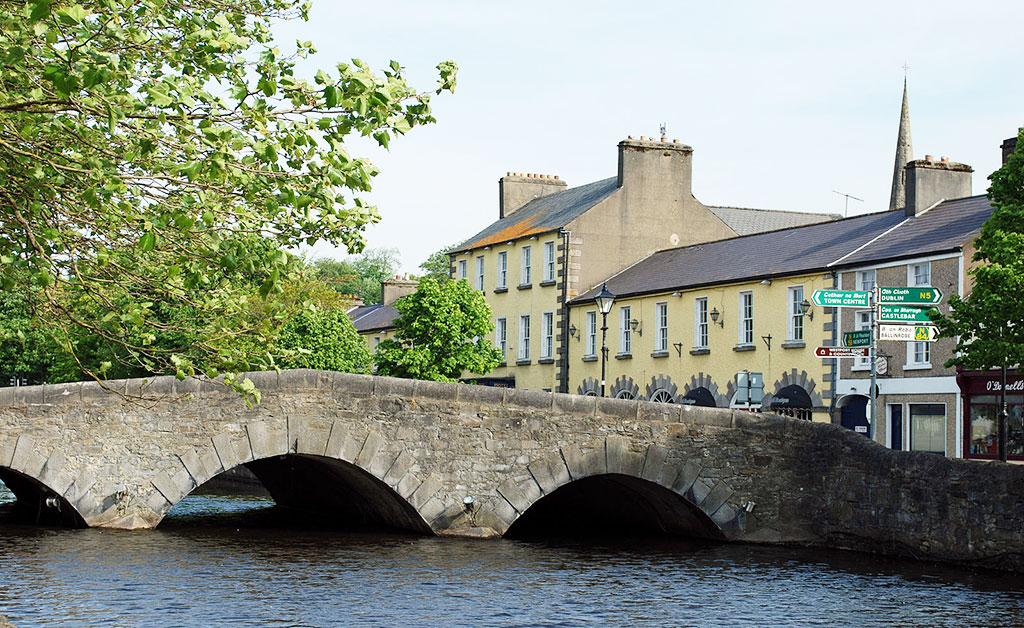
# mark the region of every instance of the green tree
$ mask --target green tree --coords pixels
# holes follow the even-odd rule
[[[63,349],[39,322],[32,311],[32,300],[28,292],[8,292],[0,291],[0,386],[7,386],[10,379],[16,378],[26,385],[34,385],[48,382],[56,364],[66,358]]]
[[[317,277],[329,283],[332,288],[342,294],[350,294],[360,297],[367,304],[380,303],[382,296],[381,282],[395,276],[399,266],[399,253],[397,249],[387,248],[369,248],[358,255],[342,260],[320,258],[313,262]]]
[[[266,299],[292,278],[296,267],[287,255],[258,256],[247,246],[251,236],[270,237],[280,249],[323,240],[358,252],[364,245],[363,228],[379,216],[359,195],[370,190],[374,166],[344,151],[349,134],[372,136],[382,147],[415,126],[433,122],[429,95],[410,88],[397,61],[377,74],[358,58],[306,80],[295,73],[296,62],[316,51],[310,42],[296,42],[295,53],[283,53],[271,39],[271,26],[276,19],[307,19],[309,4],[302,0],[82,0],[0,1],[0,283],[6,289],[24,288],[25,275],[40,289],[33,307],[44,323],[67,323],[123,347],[127,356],[142,356],[147,369],[160,362],[181,377],[194,373],[198,363],[208,366],[207,373],[240,366],[222,340],[238,333],[261,333],[250,321],[253,297]],[[164,323],[156,309],[160,303],[180,305],[188,314],[175,323],[188,347],[152,349]],[[257,296],[221,277],[244,267],[260,279]],[[455,88],[455,63],[440,63],[438,93]],[[264,320],[285,320],[287,311],[265,311]],[[204,344],[193,336],[212,331],[218,339]],[[183,356],[188,353],[203,353],[202,361]]]
[[[374,357],[379,375],[439,381],[454,381],[465,371],[482,374],[490,371],[501,362],[500,352],[484,336],[494,330],[490,309],[481,293],[473,289],[464,281],[439,283],[431,278],[422,279],[416,292],[397,301],[393,307],[402,315],[395,322],[396,332],[394,338],[381,342]]]
[[[458,245],[452,245],[443,248],[430,255],[419,267],[425,273],[422,278],[430,278],[441,283],[448,282],[451,278],[451,261],[448,253]]]
[[[950,315],[937,314],[933,318],[943,336],[958,337],[955,353],[946,365],[977,369],[983,369],[1024,364],[1024,274],[1024,131],[1019,134],[1016,150],[1004,165],[989,177],[991,184],[988,194],[994,208],[992,215],[982,226],[980,235],[975,241],[974,261],[980,263],[968,273],[974,281],[969,295],[962,299],[957,295],[950,296]]]

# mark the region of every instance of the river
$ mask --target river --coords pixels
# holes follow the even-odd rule
[[[264,498],[194,495],[179,503],[155,531],[44,528],[0,520],[0,612],[19,628],[36,626],[615,626],[1024,626],[1024,579],[1011,575],[835,551],[703,543],[676,539],[620,539],[473,540],[425,537],[369,530],[344,532],[322,525],[301,524]],[[14,499],[0,483],[0,503]]]

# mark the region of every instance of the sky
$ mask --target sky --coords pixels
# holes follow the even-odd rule
[[[284,48],[296,39],[313,40],[319,53],[299,70],[306,75],[358,56],[377,70],[399,60],[411,84],[422,92],[435,88],[437,62],[452,58],[460,65],[456,90],[431,99],[437,122],[392,141],[389,151],[355,140],[348,152],[371,160],[380,170],[368,199],[378,206],[382,220],[366,230],[369,247],[398,249],[403,273],[413,273],[432,252],[467,238],[498,218],[498,179],[509,171],[558,175],[573,187],[616,175],[617,143],[629,136],[657,136],[665,123],[668,138],[693,146],[693,194],[704,204],[843,214],[847,201],[850,215],[888,210],[904,76],[908,83],[914,157],[943,156],[974,167],[973,193],[985,193],[988,175],[1000,165],[1000,144],[1024,125],[1024,70],[1016,50],[1024,17],[1024,2],[766,2],[566,2],[392,1],[376,3],[314,0],[310,21],[278,24],[274,33]],[[312,257],[344,258],[348,252],[322,243],[305,252]],[[864,200],[846,200],[838,191]]]

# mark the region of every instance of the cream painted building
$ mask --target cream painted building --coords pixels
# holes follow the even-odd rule
[[[505,354],[504,364],[490,373],[466,378],[483,383],[541,390],[570,391],[566,356],[567,302],[603,278],[660,249],[733,237],[738,235],[831,220],[833,215],[706,206],[693,197],[691,185],[692,148],[674,141],[629,138],[618,144],[618,176],[570,189],[557,176],[510,174],[499,181],[499,219],[451,252],[453,277],[467,281],[483,292],[495,316],[494,344]]]
[[[416,291],[418,284],[416,280],[403,279],[397,278],[381,282],[382,292],[382,303],[378,304],[362,305],[349,311],[348,315],[357,331],[364,340],[367,347],[371,352],[375,352],[377,346],[383,341],[394,337],[395,333],[394,322],[400,315],[393,305],[398,299]]]

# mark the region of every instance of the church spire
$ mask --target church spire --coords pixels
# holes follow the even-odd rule
[[[906,202],[906,182],[905,165],[913,159],[907,91],[907,82],[905,77],[900,121],[896,149],[894,169],[889,210],[904,207]]]

